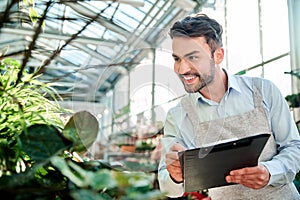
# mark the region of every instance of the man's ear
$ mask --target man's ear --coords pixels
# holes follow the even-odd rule
[[[214,55],[214,60],[216,64],[219,64],[223,61],[224,57],[224,49],[223,48],[219,48],[215,50]]]

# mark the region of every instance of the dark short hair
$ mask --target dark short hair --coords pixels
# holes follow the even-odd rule
[[[215,20],[210,18],[207,15],[199,13],[198,14],[190,15],[179,21],[175,22],[173,26],[170,28],[170,32],[169,33],[171,38],[178,37],[205,37],[207,43],[210,47],[213,53],[218,47],[223,47],[222,40],[223,27]]]

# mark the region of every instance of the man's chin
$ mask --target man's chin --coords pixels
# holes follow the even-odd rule
[[[195,88],[189,87],[185,85],[184,86],[184,87],[187,93],[195,93],[199,91],[200,90],[198,90]]]

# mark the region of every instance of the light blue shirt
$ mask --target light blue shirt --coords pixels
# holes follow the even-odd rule
[[[267,117],[278,148],[278,154],[273,157],[271,161],[261,162],[269,171],[271,175],[269,185],[276,186],[292,182],[300,168],[300,139],[298,131],[286,101],[276,86],[270,81],[263,79],[262,84],[262,95],[264,108],[266,109]],[[204,97],[199,93],[189,94],[193,101],[200,121],[203,122],[230,116],[238,115],[254,109],[252,81],[252,77],[232,75],[228,75],[228,89],[219,104]],[[164,137],[162,140],[162,156],[159,168],[159,177],[160,189],[168,194],[169,197],[175,197],[182,196],[183,192],[183,184],[174,182],[170,177],[166,169],[165,162],[165,154],[171,145],[176,141],[181,143],[188,149],[195,148],[196,146],[193,134],[193,127],[186,119],[186,112],[179,104],[168,112],[164,128]],[[189,131],[180,131],[184,129]]]

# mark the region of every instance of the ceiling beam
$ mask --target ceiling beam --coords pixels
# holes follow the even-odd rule
[[[104,46],[113,47],[118,44],[120,44],[120,41],[117,42],[112,40],[106,40],[88,37],[77,36],[72,42],[75,42],[85,44],[89,44],[100,45]],[[35,34],[34,30],[22,28],[14,29],[16,28],[1,28],[1,32],[0,36],[2,33],[9,34],[20,35],[27,36],[31,36]],[[61,40],[65,41],[71,38],[73,36],[69,34],[59,34],[56,32],[44,32],[39,34],[39,37],[50,39]],[[0,42],[1,44],[1,40]]]
[[[108,29],[118,34],[122,35],[127,38],[130,36],[130,32],[129,32],[126,30],[103,17],[102,16],[98,16],[95,20],[97,22]],[[93,19],[99,14],[80,4],[72,2],[73,3],[67,2],[62,2],[67,6],[68,6],[75,11],[80,14],[91,19]]]

